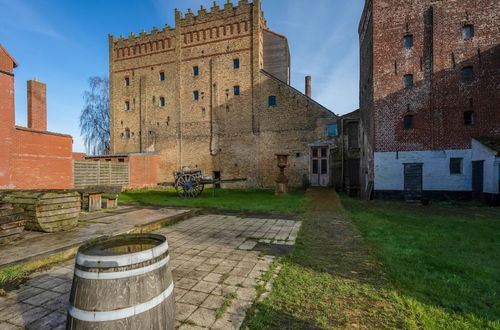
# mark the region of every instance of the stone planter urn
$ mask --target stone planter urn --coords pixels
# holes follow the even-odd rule
[[[288,179],[285,175],[284,171],[287,166],[288,166],[288,155],[286,154],[277,154],[277,165],[280,170],[280,172],[276,180],[275,195],[284,195],[288,194]]]

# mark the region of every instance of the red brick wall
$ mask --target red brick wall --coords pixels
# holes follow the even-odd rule
[[[72,159],[75,160],[85,160],[85,153],[83,153],[73,152],[72,155]]]
[[[69,189],[73,188],[72,164],[72,136],[39,131],[34,131],[26,128],[16,127],[15,132],[15,144],[12,150],[12,180],[16,189]]]
[[[498,73],[500,62],[500,0],[458,1],[445,1],[417,0],[410,2],[406,0],[373,1],[373,36],[362,41],[368,43],[373,42],[373,80],[361,81],[361,91],[366,83],[368,90],[361,94],[361,102],[369,109],[373,104],[372,123],[374,134],[374,148],[376,152],[415,150],[462,149],[470,147],[472,137],[500,135],[500,77]],[[460,70],[466,66],[474,66],[474,79],[472,83],[463,82]],[[474,37],[469,40],[463,40],[462,31],[465,24],[474,24]],[[409,114],[414,115],[415,129],[403,129],[403,117]],[[413,34],[414,47],[410,50],[403,48],[403,37],[407,34]],[[404,74],[414,74],[414,87],[405,90],[403,80]],[[469,126],[464,124],[464,111],[474,111],[475,123]],[[370,51],[361,60],[362,68],[369,62]],[[370,88],[373,88],[373,97],[370,101]]]
[[[0,75],[0,156],[0,188],[9,188],[11,184],[10,179],[10,151],[12,143],[12,139],[14,123],[14,77],[13,75],[14,63],[7,53],[0,47]]]
[[[129,156],[128,160],[129,164],[129,179],[130,187],[134,188],[153,187],[157,185],[158,181],[158,155],[133,155]]]
[[[46,102],[46,84],[33,80],[29,80],[27,83],[27,95],[28,117],[28,127],[37,130],[43,131],[47,130]]]

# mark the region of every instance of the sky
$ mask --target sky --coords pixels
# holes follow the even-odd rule
[[[210,9],[213,1],[207,0],[14,0],[0,0],[0,42],[20,65],[15,70],[16,125],[26,126],[26,81],[36,77],[47,85],[48,130],[72,135],[74,140],[73,150],[78,153],[85,150],[79,127],[79,118],[83,105],[83,93],[88,87],[88,78],[95,75],[108,76],[108,34],[128,36],[132,32],[138,34],[143,30],[150,31],[155,26],[160,29],[166,24],[175,26],[174,13],[175,7],[185,13],[189,7],[196,13],[201,4]],[[292,86],[304,92],[304,76],[312,75],[312,97],[338,115],[358,109],[359,57],[357,27],[365,0],[262,0],[264,14],[270,29],[287,37],[291,54]],[[218,0],[220,7],[227,0]]]

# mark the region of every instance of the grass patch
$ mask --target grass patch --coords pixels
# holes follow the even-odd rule
[[[281,270],[274,280],[272,292],[262,301],[257,301],[247,314],[243,328],[258,329],[310,329],[343,327],[382,328],[402,328],[406,326],[404,318],[393,304],[395,299],[386,287],[387,281],[376,264],[362,244],[356,238],[355,228],[347,222],[339,223],[338,214],[342,212],[340,204],[334,193],[328,190],[319,190],[319,194],[315,194],[313,189],[313,195],[308,194],[306,212],[302,218],[303,223],[295,246],[291,254],[282,259]],[[264,274],[263,281],[272,278],[273,270]],[[258,294],[263,294],[263,288],[257,287]]]
[[[411,307],[411,311],[420,322],[427,327],[435,327],[442,323],[438,318],[446,320],[462,328],[500,328],[500,283],[499,279],[500,269],[500,213],[497,209],[480,206],[470,203],[439,203],[426,207],[416,204],[409,204],[398,202],[372,201],[371,202],[344,198],[344,203],[353,221],[384,266],[384,271],[402,293]]]
[[[224,273],[221,277],[218,282],[218,284],[223,284],[225,281],[230,275],[230,274],[231,273],[228,272]]]
[[[126,203],[179,207],[190,207],[216,209],[236,210],[256,212],[295,214],[303,212],[303,206],[305,193],[301,190],[291,190],[289,194],[285,196],[275,196],[273,190],[259,189],[215,189],[215,196],[213,196],[212,188],[204,190],[203,194],[196,198],[183,198],[179,197],[174,189],[150,190],[142,190],[126,192],[120,194],[119,202]]]
[[[500,329],[498,309],[499,275],[499,216],[488,208],[468,207],[464,210],[446,205],[425,208],[415,205],[364,202],[345,198],[347,213],[334,193],[327,190],[313,190],[308,193],[303,223],[293,252],[282,260],[281,270],[275,280],[270,295],[262,301],[254,303],[244,322],[244,327],[251,329],[385,328],[427,329]],[[356,225],[349,221],[348,213]]]
[[[225,299],[223,303],[220,307],[216,309],[216,319],[220,319],[224,314],[227,309],[231,305],[233,298],[234,300],[237,296],[236,292],[231,292],[224,295],[224,299]]]

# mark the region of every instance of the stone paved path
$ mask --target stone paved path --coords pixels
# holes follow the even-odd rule
[[[176,321],[179,329],[238,329],[245,318],[246,310],[251,306],[257,295],[256,286],[262,274],[268,270],[273,259],[269,256],[259,256],[259,252],[250,250],[258,240],[272,240],[293,245],[301,223],[289,220],[246,218],[222,215],[205,215],[195,217],[157,231],[157,233],[166,235],[170,246],[171,260],[175,284],[175,295],[177,303]],[[35,274],[18,290],[11,292],[5,297],[0,298],[0,330],[25,328],[30,329],[65,329],[66,312],[71,286],[74,261],[70,261],[42,273]],[[228,305],[227,309],[220,309],[227,300]],[[220,317],[216,318],[218,309]]]
[[[0,268],[13,262],[17,261],[21,258],[33,258],[56,250],[63,249],[80,244],[89,239],[105,235],[115,235],[128,232],[139,226],[189,212],[191,210],[185,209],[159,208],[148,208],[140,209],[133,207],[124,207],[111,211],[106,211],[83,214],[79,221],[79,226],[72,230],[66,232],[50,233],[45,233],[30,231],[25,231],[21,236],[21,238],[8,244],[2,245],[0,257]]]

